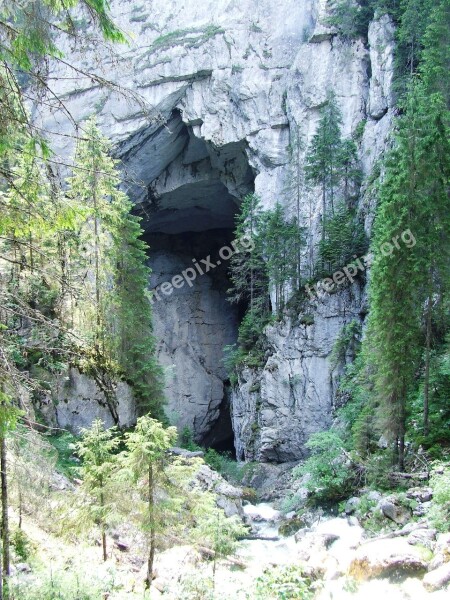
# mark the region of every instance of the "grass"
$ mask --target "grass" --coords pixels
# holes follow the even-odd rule
[[[60,433],[47,437],[48,442],[53,446],[57,453],[57,457],[56,468],[58,472],[72,479],[78,475],[78,463],[74,456],[75,445],[78,440],[78,438],[69,432],[65,431]]]

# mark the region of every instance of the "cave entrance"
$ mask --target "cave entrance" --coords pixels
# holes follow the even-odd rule
[[[188,427],[198,443],[217,450],[234,452],[234,439],[230,411],[230,385],[223,361],[224,347],[236,342],[240,316],[237,308],[227,301],[229,252],[223,252],[223,248],[232,248],[234,219],[242,197],[254,189],[254,174],[248,163],[245,143],[231,143],[217,147],[202,140],[200,124],[184,124],[180,112],[174,111],[169,122],[121,156],[123,160],[133,165],[134,172],[147,183],[146,190],[138,195],[137,210],[142,217],[146,240],[150,247],[149,263],[152,269],[150,288],[154,291],[153,302],[154,328],[159,360],[166,372],[167,417],[181,432]],[[142,161],[147,161],[147,171]]]

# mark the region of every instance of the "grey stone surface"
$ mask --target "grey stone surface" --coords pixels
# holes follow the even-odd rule
[[[231,227],[238,202],[253,186],[267,209],[280,200],[290,217],[297,213],[292,172],[303,172],[305,149],[314,134],[328,90],[333,90],[343,114],[343,135],[350,136],[361,122],[366,122],[358,148],[365,176],[385,149],[391,125],[393,98],[391,94],[393,26],[386,16],[370,25],[368,50],[361,40],[346,42],[325,24],[329,8],[328,0],[285,1],[243,0],[236,2],[186,0],[177,4],[159,0],[135,4],[127,0],[111,1],[112,17],[130,37],[129,44],[109,50],[94,41],[76,49],[71,40],[62,43],[73,62],[85,70],[92,70],[139,96],[141,101],[128,100],[110,88],[101,88],[87,76],[75,89],[72,70],[50,64],[50,81],[77,123],[96,112],[101,129],[112,138],[123,168],[126,188],[143,215],[150,242],[155,234],[179,235]],[[361,320],[365,310],[364,291],[356,284],[338,293],[320,298],[309,306],[314,322],[310,325],[287,320],[267,329],[270,351],[263,370],[244,371],[232,399],[232,417],[239,459],[288,462],[305,456],[305,443],[311,433],[329,427],[335,402],[336,382],[343,365],[333,370],[328,357],[344,325],[354,318]],[[200,439],[217,424],[226,394],[221,346],[235,341],[236,317],[224,299],[224,291],[206,276],[155,306],[155,331],[160,359],[168,374],[168,411],[174,423],[191,426]],[[304,264],[315,254],[321,223],[321,191],[302,187],[299,216],[309,232]],[[153,286],[184,267],[194,257],[164,250],[152,254]],[[73,134],[72,123],[58,109],[34,116],[46,129],[61,134]],[[78,426],[99,412],[80,403],[58,415],[65,423]],[[369,231],[374,213],[374,200],[364,181],[359,209]],[[72,150],[71,138],[55,135],[55,150],[67,157]],[[290,147],[299,131],[304,144],[293,163]]]
[[[56,398],[50,412],[54,413],[54,419],[59,427],[66,428],[78,433],[81,428],[89,427],[94,419],[101,419],[107,428],[113,426],[115,422],[113,415],[106,402],[105,395],[92,378],[80,373],[76,368],[70,368],[66,377],[59,379],[57,383]],[[114,386],[115,397],[114,402],[114,410],[117,414],[119,425],[125,427],[134,425],[136,418],[135,404],[131,388],[126,382],[118,381]]]

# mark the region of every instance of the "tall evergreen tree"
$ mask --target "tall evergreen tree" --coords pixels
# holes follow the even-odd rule
[[[248,250],[234,254],[230,263],[230,275],[232,286],[229,291],[230,301],[235,303],[248,302],[250,311],[266,312],[268,308],[268,285],[267,270],[262,251],[260,231],[262,210],[260,204],[260,199],[257,195],[252,193],[244,197],[240,210],[236,217],[235,239],[246,238]]]
[[[100,527],[102,542],[102,550],[103,560],[107,561],[107,545],[106,536],[108,520],[112,511],[111,494],[111,479],[115,466],[115,458],[114,453],[119,444],[115,428],[105,429],[104,423],[98,419],[92,422],[90,429],[83,429],[81,433],[81,440],[77,445],[77,451],[83,461],[81,469],[82,479],[82,489],[88,497],[90,519]]]
[[[148,286],[150,271],[147,265],[146,245],[141,238],[142,231],[138,219],[131,214],[132,203],[120,188],[120,177],[115,160],[110,156],[111,146],[92,119],[86,125],[86,138],[80,142],[77,149],[74,175],[69,178],[69,196],[75,198],[87,208],[87,219],[80,232],[80,238],[84,242],[86,263],[83,279],[88,290],[87,298],[81,304],[84,331],[92,331],[97,364],[113,367],[116,363],[120,371],[133,385],[140,413],[151,411],[154,416],[163,418],[163,375],[155,354],[155,342],[152,331],[152,314]],[[86,303],[90,299],[92,312],[86,311]],[[109,401],[113,410],[114,399]]]
[[[395,443],[398,464],[403,470],[408,396],[412,389],[420,361],[422,344],[426,349],[425,379],[429,378],[432,312],[435,301],[448,293],[448,266],[449,262],[450,208],[448,193],[450,169],[448,146],[449,113],[441,91],[428,84],[428,76],[439,66],[435,64],[436,54],[426,50],[422,70],[422,77],[411,85],[404,104],[404,113],[398,123],[395,147],[387,161],[385,178],[381,186],[379,207],[374,228],[373,246],[375,254],[370,287],[370,310],[367,343],[372,351],[372,359],[375,370],[375,392],[384,429]],[[412,232],[417,242],[413,247],[403,245],[390,255],[382,252],[382,245],[408,230]],[[430,26],[435,32],[442,31],[439,24],[443,16],[442,11],[448,8],[448,0],[444,0],[433,12]],[[428,429],[428,396],[425,392],[424,429]],[[425,341],[422,324],[425,320]]]
[[[154,559],[158,535],[164,528],[164,521],[162,507],[162,501],[158,502],[156,496],[158,487],[167,488],[167,484],[164,479],[164,470],[167,459],[167,451],[175,442],[177,438],[177,431],[175,427],[164,428],[161,423],[147,416],[143,416],[138,419],[135,429],[125,434],[126,446],[126,451],[122,458],[123,473],[128,473],[132,480],[139,485],[143,502],[140,524],[148,539],[148,549],[146,584],[147,588],[151,586],[153,578]]]
[[[334,214],[334,203],[335,191],[340,179],[340,159],[342,150],[341,131],[342,117],[334,94],[329,92],[326,103],[322,109],[318,126],[307,153],[306,160],[306,180],[313,184],[321,187],[322,195],[322,239],[325,239],[327,213]]]

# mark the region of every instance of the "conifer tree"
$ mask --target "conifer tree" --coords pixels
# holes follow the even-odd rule
[[[77,451],[83,461],[81,469],[82,477],[82,489],[88,498],[90,520],[99,526],[101,532],[103,560],[107,561],[107,543],[106,538],[107,526],[113,507],[111,500],[111,477],[114,471],[116,463],[114,452],[118,449],[119,441],[116,428],[105,429],[104,424],[100,419],[95,419],[90,428],[81,430],[81,441],[77,443]]]
[[[156,496],[158,486],[168,488],[164,478],[164,470],[167,460],[167,451],[175,443],[178,434],[175,427],[166,428],[159,422],[146,415],[138,419],[135,429],[125,434],[126,451],[121,458],[123,470],[139,488],[143,504],[140,525],[147,536],[148,548],[146,587],[150,588],[153,578],[153,568],[158,534],[164,527],[161,505]]]
[[[261,245],[266,263],[267,273],[275,292],[275,299],[276,311],[281,315],[289,294],[295,286],[298,270],[299,245],[301,245],[301,234],[295,218],[290,221],[286,221],[282,207],[278,202],[272,211],[267,211],[262,214],[260,228]]]
[[[404,113],[398,123],[396,145],[387,162],[386,174],[380,192],[380,204],[375,224],[373,246],[375,250],[375,258],[371,276],[370,295],[370,311],[367,343],[372,350],[372,358],[375,369],[375,390],[384,429],[396,443],[398,465],[403,469],[408,395],[412,389],[421,356],[420,346],[425,341],[426,355],[425,378],[429,380],[432,311],[434,300],[448,294],[449,235],[450,231],[448,190],[450,171],[448,144],[449,112],[438,85],[437,90],[428,84],[428,74],[439,68],[441,58],[426,50],[421,79],[411,85],[404,104]],[[390,256],[381,252],[382,245],[407,230],[411,231],[417,242],[413,247],[403,245]],[[439,32],[444,8],[448,8],[448,1],[444,0],[434,11],[430,26]],[[428,394],[425,392],[424,429],[428,430]],[[425,340],[422,336],[422,324],[425,319]]]
[[[266,312],[268,305],[268,282],[265,262],[262,253],[260,231],[262,209],[260,205],[260,199],[257,195],[252,193],[244,197],[240,210],[236,217],[235,239],[246,238],[248,249],[234,254],[231,259],[230,266],[230,278],[233,286],[229,289],[230,301],[234,303],[248,302],[250,311]]]
[[[94,354],[94,374],[109,398],[109,404],[112,414],[116,419],[114,392],[105,371],[112,370],[116,375],[124,375],[133,385],[140,413],[151,410],[153,415],[162,418],[163,388],[162,371],[156,360],[154,338],[152,332],[152,316],[148,285],[150,270],[147,265],[146,245],[141,238],[142,231],[138,219],[131,214],[132,204],[125,193],[120,190],[120,177],[117,167],[117,161],[110,156],[111,144],[101,133],[93,118],[86,124],[86,139],[81,140],[77,148],[75,173],[69,179],[69,196],[76,199],[87,207],[87,219],[80,232],[80,238],[84,243],[85,253],[84,273],[81,277],[88,289],[82,304],[82,330],[86,333],[93,330]],[[91,314],[86,309],[86,304],[92,307]]]
[[[342,117],[334,94],[329,92],[326,103],[322,109],[318,126],[307,153],[306,160],[306,180],[313,184],[321,187],[322,197],[322,239],[325,239],[326,223],[328,213],[334,214],[334,202],[335,190],[340,180],[340,161],[342,149],[341,138],[341,131]]]

